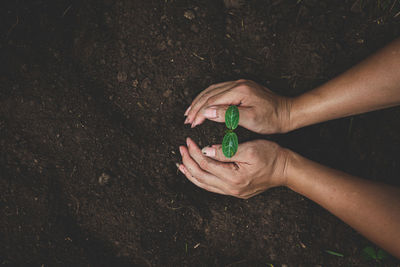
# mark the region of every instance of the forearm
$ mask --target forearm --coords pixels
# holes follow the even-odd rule
[[[286,169],[287,181],[286,185],[292,190],[301,194],[317,203],[348,224],[363,235],[395,256],[400,258],[400,189],[386,185],[365,180],[328,168],[306,159],[299,155],[291,152]]]
[[[334,79],[315,89],[291,100],[290,123],[290,130],[333,119],[367,112],[398,105],[400,104],[400,39],[398,39],[364,61]]]

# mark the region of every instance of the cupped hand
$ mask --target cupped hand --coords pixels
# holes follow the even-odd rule
[[[240,117],[239,125],[257,133],[265,134],[282,133],[290,130],[290,113],[291,99],[277,95],[268,89],[252,81],[246,80],[239,80],[237,81],[231,81],[212,85],[200,93],[193,101],[185,113],[186,119],[185,124],[191,124],[192,128],[202,123],[207,119],[218,122],[225,122],[225,110],[231,105],[238,105]]]
[[[180,171],[192,182],[196,185],[206,190],[217,193],[247,199],[260,193],[272,187],[280,186],[286,184],[286,166],[289,151],[272,142],[264,140],[256,140],[240,144],[237,153],[231,158],[226,158],[223,154],[221,145],[214,145],[210,147],[206,147],[201,150],[193,140],[187,137],[187,146],[179,146],[182,157],[182,164],[177,164]]]

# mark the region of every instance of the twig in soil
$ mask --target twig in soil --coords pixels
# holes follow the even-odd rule
[[[75,167],[77,166],[74,166],[70,176],[70,178],[72,178],[74,174],[75,173],[77,168]]]
[[[75,215],[76,214],[78,214],[80,206],[79,201],[75,196],[71,194],[71,198],[75,201],[76,205]]]
[[[194,56],[203,61],[206,59],[198,55],[194,52],[192,52],[193,56]]]
[[[246,59],[250,61],[255,63],[260,64],[260,62],[252,58],[248,57],[243,57]]]
[[[71,5],[67,7],[64,11],[62,15],[63,18],[66,14],[67,14],[70,9],[71,9],[72,5]]]
[[[325,252],[331,255],[340,257],[344,257],[344,255],[340,253],[329,250],[325,250]]]
[[[10,28],[7,33],[7,40],[9,36],[14,29],[19,23],[19,18],[20,17],[16,16],[16,21]]]
[[[396,4],[397,1],[398,3],[398,0],[394,0],[392,6],[391,4],[391,8],[390,8],[388,13],[390,14],[391,13],[393,9]]]

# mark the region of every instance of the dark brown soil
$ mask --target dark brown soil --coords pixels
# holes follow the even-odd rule
[[[344,71],[400,35],[400,1],[333,1],[301,0],[203,1],[166,0],[162,1],[130,0],[75,1],[71,0],[6,0],[1,2],[0,97],[0,263],[9,266],[266,266],[270,263],[276,266],[375,266],[361,258],[361,249],[372,244],[338,219],[307,199],[285,188],[276,188],[248,200],[216,195],[197,188],[176,171],[175,162],[180,160],[178,148],[189,135],[202,145],[220,143],[225,125],[208,122],[193,130],[183,125],[183,112],[197,94],[212,83],[241,78],[252,79],[283,95],[293,96],[309,90]],[[268,138],[326,165],[369,179],[400,185],[400,107],[324,123],[283,135],[259,136],[239,128],[240,141],[258,138]],[[399,261],[389,258],[383,266],[400,266]],[[344,257],[329,255],[325,249],[341,253]]]

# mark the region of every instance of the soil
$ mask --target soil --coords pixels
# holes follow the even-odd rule
[[[205,1],[89,0],[81,1],[7,0],[1,2],[0,85],[0,264],[7,266],[271,266],[375,266],[361,257],[363,248],[374,245],[321,207],[286,188],[275,188],[248,200],[218,195],[197,188],[178,172],[175,163],[180,161],[178,149],[188,135],[202,146],[221,142],[225,125],[209,122],[193,129],[183,125],[183,113],[196,95],[212,83],[242,78],[252,79],[282,95],[295,96],[312,89],[344,71],[400,35],[400,1],[336,1],[298,0]],[[400,186],[400,107],[319,124],[284,135],[260,136],[243,129],[237,131],[241,142],[257,138],[273,140],[313,160],[364,178]],[[400,266],[399,260],[388,258],[382,266]],[[343,257],[331,255],[326,250],[342,253]]]

